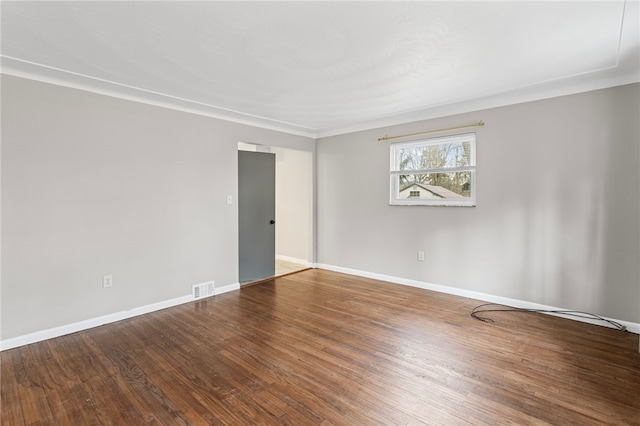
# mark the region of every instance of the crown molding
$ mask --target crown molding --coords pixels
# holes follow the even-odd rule
[[[134,87],[10,57],[0,55],[1,65],[0,72],[4,74],[142,103],[275,131],[316,139],[381,128],[482,110],[591,91],[640,82],[640,75],[634,67],[629,67],[627,72],[621,72],[618,66],[515,88],[499,93],[474,98],[460,99],[453,102],[434,105],[428,107],[375,118],[342,126],[315,129],[261,117]]]
[[[338,126],[331,128],[317,130],[317,139],[362,131],[384,128],[414,122],[501,107],[591,91],[640,82],[640,73],[632,70],[625,73],[616,72],[616,67],[520,87],[495,94],[488,94],[484,96],[459,100],[404,112],[389,116],[381,117],[344,126]]]
[[[0,72],[4,74],[71,88],[175,110],[209,117],[305,137],[316,138],[317,132],[313,129],[298,125],[266,118],[165,94],[130,86],[61,69],[27,61],[3,55],[0,55]]]

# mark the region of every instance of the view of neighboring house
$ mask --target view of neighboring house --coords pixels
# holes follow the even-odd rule
[[[433,199],[437,198],[444,199],[462,199],[466,198],[464,195],[458,194],[441,186],[431,185],[418,182],[412,182],[405,185],[399,192],[399,198]]]

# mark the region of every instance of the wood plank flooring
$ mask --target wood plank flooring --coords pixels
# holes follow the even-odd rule
[[[581,425],[640,425],[640,362],[638,335],[539,314],[509,312],[490,314],[495,323],[483,323],[468,316],[479,301],[321,270],[307,270],[233,292],[1,353],[1,425],[311,425],[480,425],[484,424]]]
[[[280,259],[276,259],[275,263],[276,275],[277,276],[287,275],[292,273],[301,271],[310,268],[303,264],[295,262],[288,261]]]

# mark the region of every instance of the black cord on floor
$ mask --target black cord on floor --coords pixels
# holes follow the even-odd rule
[[[580,311],[566,310],[553,310],[535,309],[519,308],[506,305],[491,303],[487,303],[474,307],[470,314],[472,318],[485,322],[494,322],[494,320],[485,316],[479,316],[478,314],[489,312],[507,312],[511,311],[516,312],[525,312],[548,313],[559,314],[602,321],[607,323],[614,328],[621,331],[627,331],[627,327],[617,322],[589,313]],[[481,309],[488,306],[494,306],[503,307],[500,309]]]

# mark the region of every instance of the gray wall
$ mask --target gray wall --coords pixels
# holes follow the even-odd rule
[[[640,321],[640,229],[639,116],[640,93],[639,84],[626,86],[436,119],[387,128],[319,139],[317,143],[317,259],[319,263],[421,281],[554,306],[591,312],[633,322]],[[483,119],[487,125],[477,129],[477,208],[388,206],[389,174],[389,142],[378,142],[380,136],[409,133],[470,123]],[[425,250],[425,262],[416,261],[417,250]]]
[[[323,139],[317,142],[317,262],[591,312],[633,322],[640,322],[640,258],[639,85],[633,85]],[[226,195],[237,196],[237,141],[313,151],[314,140],[2,75],[2,203],[1,340],[190,294],[191,285],[215,279],[216,287],[237,283],[237,205],[226,206]],[[478,129],[478,206],[474,208],[410,207],[388,206],[389,143],[376,141],[381,136],[457,125],[484,119],[488,125]],[[114,288],[103,290],[101,281],[104,274],[114,275]],[[425,250],[425,262],[416,261],[416,250]]]
[[[218,287],[238,283],[237,182],[237,141],[314,151],[314,140],[75,90],[2,75],[2,238],[1,339],[8,339],[25,334],[179,297],[191,293],[191,285],[213,280]],[[114,287],[102,289],[102,275],[113,274]],[[233,195],[234,205],[226,205],[226,195]]]

